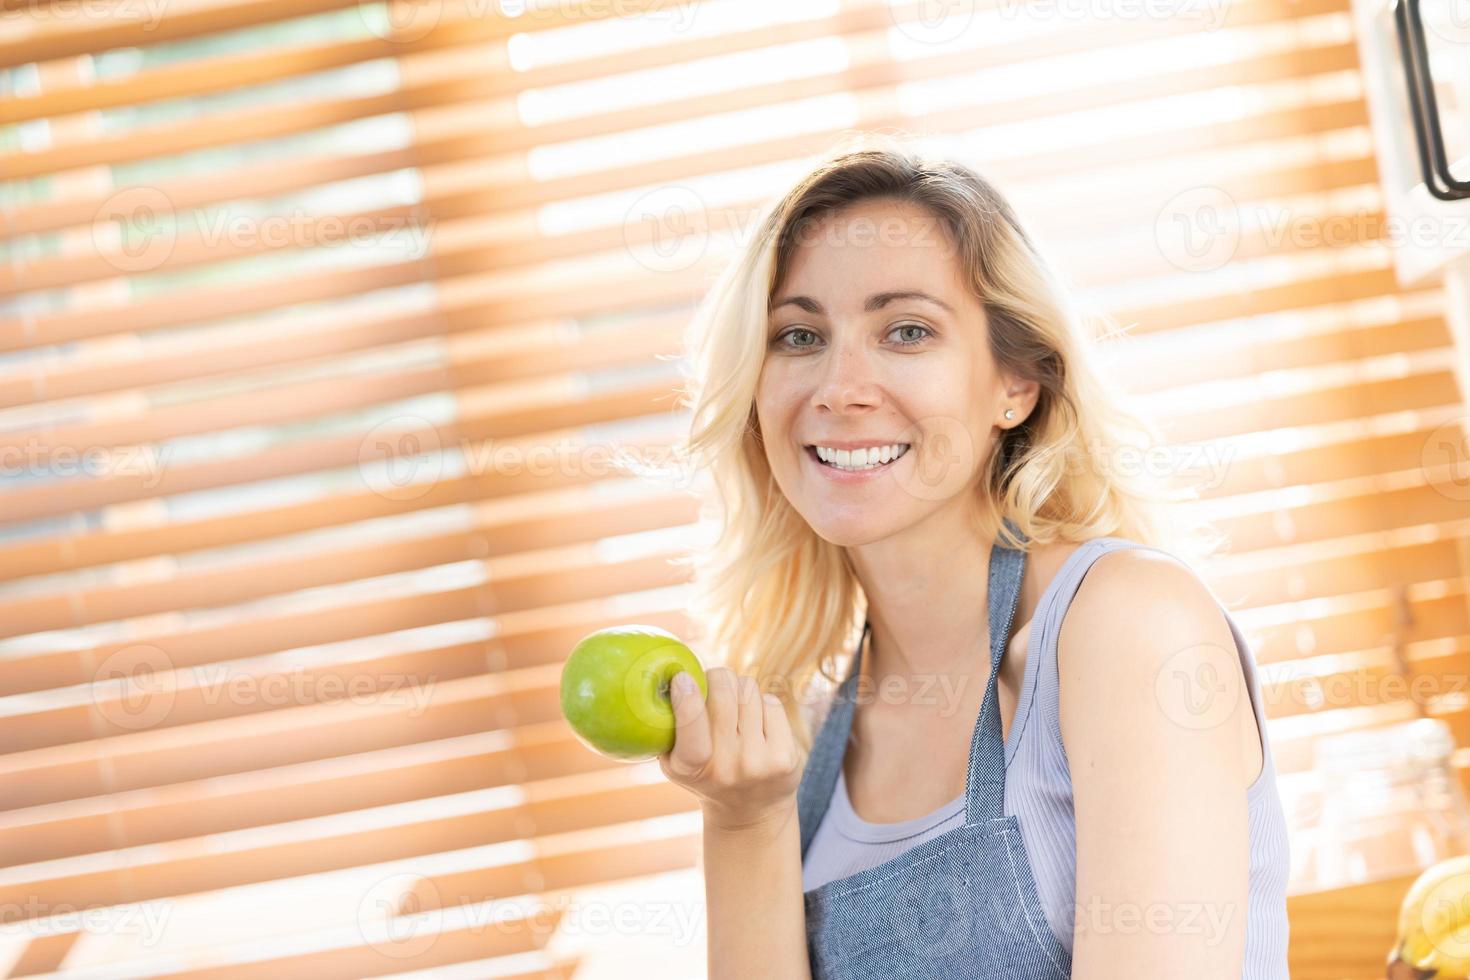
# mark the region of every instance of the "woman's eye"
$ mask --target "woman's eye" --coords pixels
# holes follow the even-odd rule
[[[820,343],[820,337],[812,330],[805,328],[792,328],[779,335],[774,342],[788,349],[812,349]],[[932,331],[925,326],[917,323],[907,323],[896,326],[890,331],[890,335],[896,337],[896,342],[901,346],[916,346],[932,336]]]
[[[901,345],[912,345],[920,343],[930,335],[928,328],[916,323],[910,323],[896,326],[892,332],[900,337],[898,341]]]
[[[813,331],[803,328],[795,328],[784,333],[779,339],[791,348],[798,349],[814,346],[816,336]],[[805,338],[805,342],[798,342],[798,338]]]

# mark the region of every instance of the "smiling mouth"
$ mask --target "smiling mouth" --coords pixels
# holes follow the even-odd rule
[[[844,472],[862,472],[880,469],[902,458],[911,449],[909,444],[898,443],[885,446],[878,446],[849,451],[814,445],[805,447],[805,451],[820,464]]]

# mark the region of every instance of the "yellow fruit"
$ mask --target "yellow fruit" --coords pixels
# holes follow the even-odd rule
[[[1456,857],[1439,862],[1424,871],[1411,885],[1401,905],[1398,926],[1398,941],[1389,958],[1389,980],[1467,980],[1470,976],[1470,857]]]

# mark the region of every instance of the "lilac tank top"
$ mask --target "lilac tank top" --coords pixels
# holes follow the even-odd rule
[[[1017,816],[1033,875],[1051,931],[1070,953],[1073,947],[1076,839],[1071,780],[1059,723],[1057,642],[1063,617],[1089,568],[1102,554],[1127,548],[1143,548],[1174,558],[1165,551],[1122,538],[1104,537],[1087,541],[1069,555],[1045,591],[1031,620],[1022,686],[1005,743],[1006,768],[1004,814]],[[1262,771],[1247,790],[1250,865],[1243,980],[1288,980],[1286,890],[1289,873],[1289,849],[1284,811],[1278,792],[1254,657],[1235,620],[1220,606],[1234,636],[1262,743]],[[873,823],[862,820],[853,810],[841,768],[829,807],[817,829],[803,864],[803,891],[881,865],[920,843],[959,827],[964,818],[964,793],[931,813],[900,823]],[[816,717],[813,732],[822,724]]]

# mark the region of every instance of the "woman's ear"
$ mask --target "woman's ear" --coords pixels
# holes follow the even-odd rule
[[[1034,410],[1039,397],[1040,387],[1038,382],[1007,375],[1004,377],[1006,397],[1001,410],[1002,414],[1008,409],[1014,409],[1014,417],[1005,420],[1010,428],[1026,420]]]

